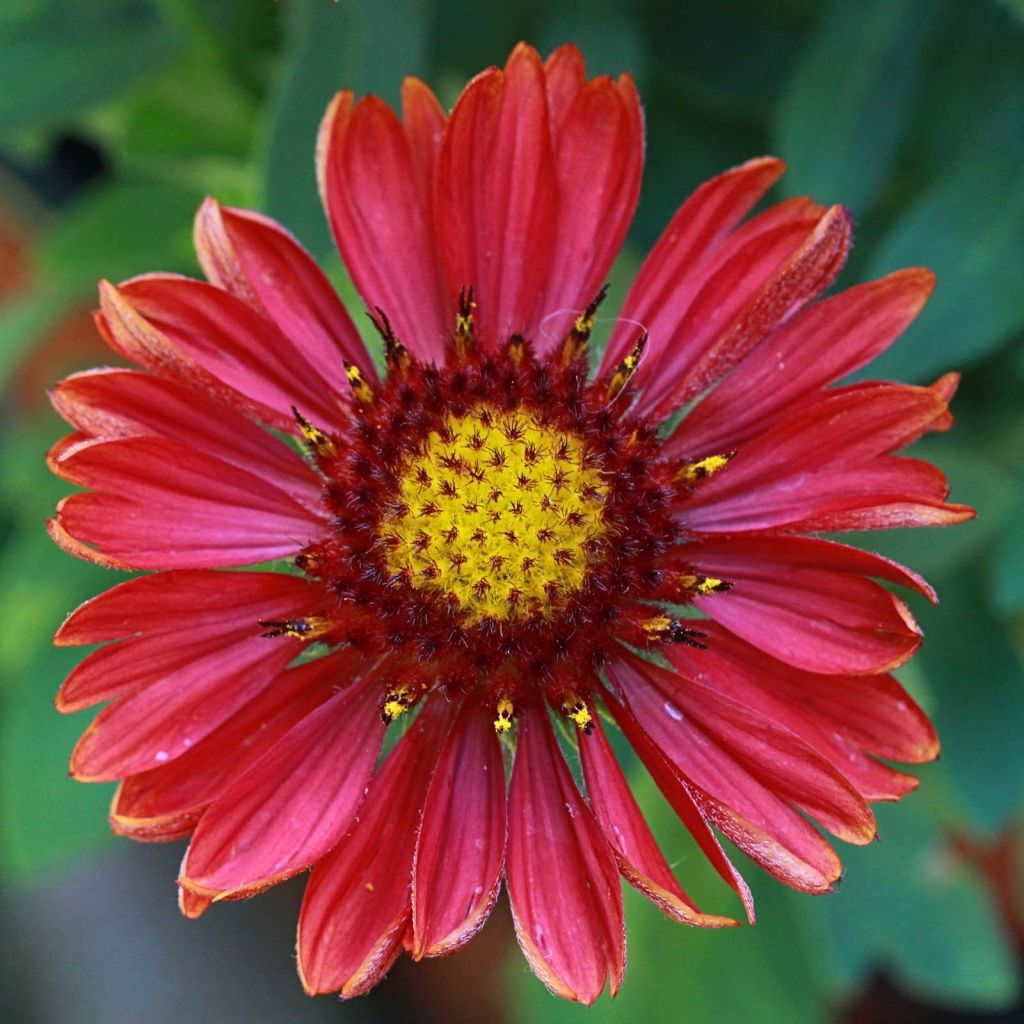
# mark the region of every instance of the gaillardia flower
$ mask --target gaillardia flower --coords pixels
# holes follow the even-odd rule
[[[205,201],[196,218],[196,248],[209,283],[161,274],[101,286],[97,325],[114,350],[140,367],[76,373],[54,389],[53,402],[75,430],[50,452],[53,471],[86,490],[60,502],[50,532],[68,552],[117,569],[150,570],[86,602],[58,630],[57,644],[102,644],[69,675],[56,702],[65,713],[109,701],[73,750],[71,774],[84,781],[122,780],[110,810],[114,831],[146,841],[191,837],[178,881],[183,912],[196,917],[215,901],[243,898],[311,867],[298,928],[298,966],[307,991],[358,995],[375,984],[403,950],[416,959],[454,952],[484,924],[504,879],[520,945],[531,967],[555,993],[587,1003],[621,984],[625,954],[620,874],[680,923],[716,928],[736,922],[698,910],[668,865],[634,799],[604,730],[614,722],[752,921],[751,893],[719,843],[719,832],[779,880],[808,893],[830,891],[842,870],[832,846],[808,819],[843,841],[863,845],[876,834],[870,802],[902,798],[917,782],[885,762],[927,762],[939,748],[929,721],[889,672],[913,654],[921,635],[907,606],[877,579],[935,598],[926,581],[893,561],[809,533],[961,522],[971,510],[946,503],[947,481],[932,465],[893,454],[928,431],[947,429],[954,376],[926,388],[876,382],[834,385],[887,347],[917,314],[932,288],[932,274],[915,268],[814,301],[836,279],[851,241],[848,213],[798,197],[747,216],[784,170],[780,160],[757,158],[705,183],[682,205],[639,271],[594,371],[587,342],[638,197],[645,141],[641,108],[630,77],[586,79],[579,51],[564,46],[544,62],[526,45],[470,82],[448,117],[421,81],[404,82],[401,118],[379,99],[339,93],[325,116],[316,153],[321,194],[343,259],[384,343],[378,366],[327,280],[295,240],[267,217]]]

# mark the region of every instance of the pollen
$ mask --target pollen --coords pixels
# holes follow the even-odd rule
[[[732,589],[732,584],[721,579],[697,574],[685,574],[679,577],[679,583],[682,588],[696,594],[704,596],[712,594],[726,592]]]
[[[562,706],[563,713],[576,724],[579,729],[585,734],[590,734],[593,729],[593,718],[584,700],[574,692],[570,692],[566,697]]]
[[[496,732],[500,734],[506,733],[510,731],[512,726],[512,719],[514,708],[511,700],[506,697],[503,697],[498,700],[496,707],[496,717],[493,724]]]
[[[381,717],[385,723],[391,723],[408,711],[414,702],[414,698],[408,689],[403,687],[389,692],[381,707]]]
[[[736,453],[733,451],[724,453],[712,455],[684,465],[678,472],[677,478],[681,483],[694,484],[718,472],[727,465]]]
[[[429,434],[406,464],[399,478],[393,516],[381,522],[380,531],[385,562],[393,574],[446,599],[472,625],[489,618],[498,622],[556,612],[567,597],[581,589],[589,569],[588,554],[607,530],[602,516],[607,486],[582,437],[542,423],[532,411],[522,408],[506,411],[481,405],[463,415],[449,414],[440,427]]]

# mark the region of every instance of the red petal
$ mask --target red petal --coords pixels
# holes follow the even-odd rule
[[[166,840],[189,835],[204,810],[229,784],[253,764],[289,730],[359,674],[360,657],[347,650],[306,662],[286,671],[252,701],[179,758],[128,778],[119,788],[109,815],[113,831],[143,840]]]
[[[595,716],[591,735],[580,736],[579,747],[583,770],[591,805],[606,838],[615,851],[619,866],[625,878],[669,916],[682,923],[702,927],[724,927],[737,925],[733,919],[701,913],[682,889],[660,851],[612,751],[599,720]]]
[[[735,366],[754,346],[832,283],[844,264],[851,240],[851,220],[842,207],[832,206],[790,254],[786,230],[766,234],[738,253],[709,279],[694,298],[672,337],[666,340],[663,358],[657,359],[653,350],[646,359],[654,379],[637,381],[648,387],[638,402],[638,410],[650,411],[659,419],[693,399]]]
[[[403,125],[408,138],[424,209],[431,210],[436,166],[443,138],[447,119],[444,111],[431,89],[418,78],[408,77],[403,81],[401,93]]]
[[[115,346],[126,357],[161,375],[177,377],[223,402],[285,430],[295,431],[294,405],[319,424],[328,427],[345,422],[340,386],[344,374],[323,378],[301,351],[271,322],[233,295],[206,283],[167,275],[150,275],[125,282],[116,288],[105,282],[100,287],[101,309]]]
[[[666,443],[666,451],[677,457],[735,449],[787,413],[797,402],[868,363],[892,344],[917,315],[934,288],[934,274],[924,269],[906,269],[882,279],[850,289],[805,309],[767,338],[687,416]]]
[[[612,335],[602,364],[604,370],[612,370],[635,344],[638,323],[648,331],[652,339],[667,338],[685,310],[689,297],[682,304],[677,301],[679,287],[742,219],[782,174],[785,164],[774,158],[759,158],[738,166],[702,184],[681,206],[645,260],[624,303],[619,324]]]
[[[620,887],[615,859],[594,818],[578,792],[548,722],[546,710],[534,707],[519,716],[517,748],[509,795],[509,829],[506,876],[518,942],[532,969],[554,994],[589,1005],[599,997],[607,978],[612,995],[618,990],[625,964],[625,941]]]
[[[301,578],[273,573],[180,572],[159,573],[127,581],[83,604],[67,618],[53,639],[58,646],[117,641],[87,656],[69,675],[56,698],[57,709],[67,714],[148,685],[177,672],[181,690],[205,677],[232,669],[239,645],[245,647],[262,632],[260,619],[286,619],[306,612],[319,598],[319,590]]]
[[[555,251],[558,255],[551,269],[543,306],[547,314],[542,323],[538,340],[541,350],[558,343],[604,282],[623,241],[636,207],[643,166],[644,140],[643,116],[632,80],[625,77],[620,85],[603,76],[584,87],[568,112],[564,126],[554,138],[559,192]]]
[[[791,802],[813,814],[830,830],[850,842],[865,843],[874,836],[874,818],[861,797],[833,767],[797,737],[695,683],[631,657],[629,668],[620,663],[611,672],[646,732],[680,772],[697,787],[694,794],[706,816],[749,855],[779,879],[804,891],[829,891],[841,874],[841,864],[827,841],[791,806]]]
[[[909,763],[923,763],[938,757],[939,742],[927,716],[892,676],[823,676],[798,670],[773,659],[712,623],[704,625],[711,638],[707,651],[670,651],[671,660],[686,667],[687,674],[708,667],[702,682],[740,696],[753,707],[754,693],[772,694],[775,705],[811,715],[824,733],[841,736],[852,744],[875,755]],[[778,712],[767,715],[789,726]]]
[[[608,692],[602,697],[622,731],[661,791],[718,874],[739,896],[750,924],[756,923],[753,896],[746,882],[728,859],[707,822],[706,817],[695,801],[693,786],[681,774],[653,742],[627,707],[621,704]]]
[[[362,994],[379,981],[401,950],[410,917],[410,876],[417,830],[426,793],[450,719],[448,704],[442,699],[430,702],[373,778],[359,814],[347,836],[313,871],[307,885],[298,927],[299,974],[306,991],[311,994],[339,991],[344,999]]]
[[[943,506],[944,482],[936,470],[904,460],[878,458],[915,440],[946,409],[942,396],[929,389],[889,384],[835,393],[780,422],[744,447],[719,474],[703,482],[681,510],[679,521],[688,530],[714,533],[766,529],[810,530],[825,529],[823,515],[854,514],[901,503],[925,519],[957,521],[972,514],[956,506]]]
[[[630,655],[634,670],[656,689],[643,691],[649,710],[655,708],[659,718],[673,721],[680,712],[687,724],[680,728],[658,722],[657,728],[671,746],[664,746],[667,755],[685,772],[687,767],[676,757],[682,732],[702,734],[711,740],[710,748],[705,742],[704,758],[717,761],[722,772],[714,781],[714,786],[732,787],[725,775],[732,775],[740,792],[749,778],[813,817],[831,833],[849,843],[864,845],[876,836],[876,825],[872,812],[837,768],[787,729],[757,715],[730,696],[718,693],[698,679],[656,666]],[[710,770],[709,778],[718,772],[708,764],[701,764],[698,771]],[[738,803],[723,797],[723,802],[744,813]],[[770,830],[774,824],[769,815],[762,824]],[[703,785],[699,774],[690,775],[698,785]],[[821,846],[820,836],[808,829]],[[633,690],[628,694],[636,710]],[[728,762],[734,762],[740,771],[736,772]],[[640,719],[646,725],[650,719],[646,715]]]
[[[873,712],[872,724],[883,732],[891,715],[894,740],[890,741],[889,749],[909,732],[917,742],[935,737],[922,713],[911,701],[900,708],[886,685],[876,685],[875,680],[894,682],[890,677],[862,677],[869,686],[847,686],[847,677],[826,677],[799,672],[772,660],[712,624],[704,627],[711,637],[707,651],[670,650],[670,659],[683,675],[696,676],[705,685],[744,705],[756,714],[790,730],[836,765],[866,800],[897,800],[916,787],[917,779],[883,765],[868,753],[857,730],[846,723],[842,704],[830,702],[830,694],[850,691],[854,695],[877,692],[879,709]]]
[[[210,898],[197,895],[179,887],[178,892],[178,904],[182,915],[188,919],[196,919],[202,916],[212,903]]]
[[[384,725],[380,716],[381,688],[379,678],[371,676],[356,687],[340,692],[308,715],[222,792],[201,818],[182,866],[180,885],[216,900],[250,895],[294,875],[325,855],[343,837],[361,801],[383,739]]]
[[[575,44],[564,44],[553,51],[544,63],[545,83],[552,139],[557,140],[561,132],[567,116],[575,100],[585,83],[585,60],[580,50]]]
[[[180,442],[254,474],[278,488],[309,509],[319,510],[322,487],[319,478],[291,447],[231,409],[209,402],[204,396],[173,381],[126,369],[98,369],[75,374],[61,382],[49,397],[62,417],[89,437],[105,439],[145,436],[155,436]]]
[[[792,501],[785,492],[752,497],[744,510],[734,501],[729,512],[737,512],[745,530],[779,529],[810,532],[881,529],[897,527],[949,525],[973,518],[975,514],[968,506],[945,503],[949,488],[945,476],[937,467],[923,461],[891,456],[883,456],[860,464],[854,469],[821,470],[801,481],[798,495]],[[716,527],[706,532],[730,532],[729,527],[720,530]],[[750,516],[751,505],[756,513]]]
[[[351,109],[351,97],[342,93],[329,110],[321,130],[321,190],[336,241],[353,280],[368,306],[384,310],[402,342],[415,354],[426,359],[439,358],[454,322],[439,276],[430,207],[426,206],[416,161],[407,134],[394,112],[380,99],[368,95]]]
[[[476,77],[460,97],[449,122],[439,161],[435,213],[450,295],[472,285],[478,303],[477,324],[486,343],[497,344],[515,330],[534,337],[553,252],[556,214],[556,187],[543,69],[536,51],[522,43],[512,52],[504,72],[492,70]]]
[[[194,226],[195,246],[204,271],[210,282],[233,293],[275,324],[326,381],[341,380],[344,359],[360,364],[369,375],[373,373],[372,363],[355,326],[329,281],[300,243],[280,225],[259,213],[242,209],[223,208],[210,197],[199,208]]]
[[[961,374],[953,371],[945,374],[932,384],[930,388],[942,397],[945,402],[949,405],[956,393],[960,384]],[[952,413],[948,409],[945,413],[937,418],[928,428],[929,432],[943,432],[949,430],[953,425],[954,419]]]
[[[444,747],[428,791],[413,865],[412,911],[414,940],[411,952],[415,959],[451,953],[469,941],[484,924],[497,898],[504,860],[506,831],[505,773],[500,744],[490,721],[475,702],[467,701]]]
[[[321,526],[320,516],[296,504],[288,495],[257,477],[179,442],[152,437],[141,437],[91,442],[62,453],[50,466],[62,478],[97,491],[68,496],[57,506],[57,522],[76,540],[96,547],[102,555],[139,569],[207,568],[249,564],[290,556],[305,546]]]
[[[136,692],[128,693],[103,710],[82,736],[71,755],[71,774],[81,781],[109,781],[137,773],[179,757],[267,687],[301,649],[301,642],[287,638],[272,640],[256,636],[234,645],[231,659],[212,659],[207,663],[198,661],[165,675]]]
[[[933,604],[938,604],[938,597],[934,589],[922,576],[900,563],[878,554],[836,542],[806,537],[776,536],[769,537],[740,536],[727,539],[705,538],[685,547],[686,554],[699,551],[709,555],[721,555],[728,551],[774,564],[780,569],[786,566],[812,568],[835,572],[852,573],[884,579],[916,592]]]
[[[787,819],[799,824],[793,834],[798,848],[802,833],[811,838],[808,851],[821,850],[825,864],[835,858],[830,849],[801,817],[783,812],[775,818],[773,796],[801,808],[837,837],[860,846],[874,839],[876,828],[873,814],[839,770],[788,730],[756,715],[732,698],[718,693],[688,673],[686,677],[629,654],[628,701],[642,724],[676,766],[715,799],[738,811],[770,832],[778,825],[784,836]],[[757,805],[757,796],[763,785],[766,795],[762,808]]]
[[[906,661],[920,644],[921,633],[906,605],[884,588],[860,575],[866,572],[901,577],[901,582],[919,582],[890,562],[850,548],[806,538],[754,536],[702,541],[684,546],[687,562],[698,572],[734,583],[733,591],[694,599],[696,606],[737,635],[786,662],[813,672],[853,674],[885,672]]]
[[[251,629],[261,615],[264,601],[308,600],[314,586],[302,578],[278,573],[231,573],[207,571],[176,571],[140,577],[126,581],[85,602],[68,616],[55,635],[54,643],[59,646],[74,646],[142,636],[186,631],[195,636],[214,636],[246,622]]]

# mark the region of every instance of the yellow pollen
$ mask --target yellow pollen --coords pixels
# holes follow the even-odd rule
[[[679,583],[681,587],[696,594],[707,595],[717,592],[724,592],[732,589],[732,584],[717,578],[693,574],[684,574],[679,577]]]
[[[303,437],[314,455],[330,457],[336,454],[336,445],[327,433],[307,420],[294,406],[292,410],[300,429]]]
[[[673,625],[676,620],[666,616],[658,616],[644,620],[640,623],[644,631],[648,636],[655,637],[667,636]]]
[[[644,333],[631,351],[620,363],[607,384],[606,397],[608,402],[613,401],[626,387],[634,376],[642,358],[647,342],[647,334]]]
[[[607,296],[609,285],[605,284],[583,312],[575,320],[572,328],[563,341],[561,355],[562,365],[567,366],[585,353],[588,340],[595,325],[597,311]]]
[[[693,627],[686,625],[684,620],[663,616],[658,616],[643,620],[639,623],[649,641],[668,642],[684,644],[699,649],[707,649],[703,642],[708,635]]]
[[[498,700],[496,707],[497,716],[493,722],[496,733],[506,733],[510,731],[512,724],[512,717],[514,709],[512,702],[507,697],[503,697]]]
[[[367,406],[372,403],[374,395],[373,391],[358,367],[345,360],[344,365],[347,378],[357,401]]]
[[[677,473],[677,479],[682,482],[692,484],[712,475],[722,469],[736,453],[732,451],[720,454],[711,455],[683,466]]]
[[[604,534],[603,507],[607,488],[579,436],[540,423],[532,413],[523,409],[502,412],[482,405],[461,416],[449,415],[443,426],[429,435],[402,470],[396,495],[379,526],[380,546],[388,570],[420,589],[431,591],[458,608],[472,625],[488,618],[498,621],[520,619],[558,609],[569,594],[580,590],[589,569],[593,540]]]
[[[562,706],[563,711],[584,733],[589,734],[593,728],[593,721],[592,716],[584,701],[574,692],[570,692],[566,697]]]
[[[403,688],[388,693],[385,701],[381,707],[381,716],[386,723],[391,723],[408,711],[413,702],[411,693],[407,689]]]

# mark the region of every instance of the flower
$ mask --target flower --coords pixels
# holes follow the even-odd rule
[[[794,198],[744,219],[784,170],[778,159],[755,159],[706,182],[683,204],[642,266],[593,375],[587,351],[607,277],[637,204],[643,157],[643,113],[630,77],[586,79],[581,54],[568,45],[546,60],[520,44],[503,70],[489,69],[469,83],[448,119],[424,83],[405,80],[401,120],[379,99],[340,93],[327,111],[317,149],[320,191],[344,260],[384,344],[380,370],[329,283],[294,239],[267,217],[205,201],[196,218],[196,247],[209,283],[159,274],[101,286],[97,326],[113,348],[142,369],[98,369],[63,380],[52,400],[75,430],[50,452],[53,471],[87,490],[63,499],[50,526],[55,541],[71,553],[117,569],[150,570],[86,602],[57,631],[57,644],[102,644],[68,676],[56,703],[66,713],[109,700],[72,753],[72,775],[84,781],[122,780],[110,811],[114,831],[146,841],[192,837],[178,878],[183,913],[197,917],[214,901],[246,897],[312,866],[299,922],[298,969],[308,992],[366,992],[404,950],[417,959],[454,952],[484,924],[504,878],[520,944],[533,970],[557,994],[587,1003],[621,983],[625,953],[620,874],[678,922],[713,928],[737,922],[696,908],[667,864],[614,756],[601,718],[614,722],[753,922],[752,895],[719,843],[715,829],[788,886],[826,893],[842,870],[833,848],[803,814],[843,841],[863,845],[876,835],[870,801],[900,799],[918,783],[878,758],[917,764],[937,756],[935,731],[890,672],[910,657],[922,639],[909,609],[877,579],[935,598],[919,575],[883,557],[808,533],[961,522],[972,510],[946,503],[947,481],[932,465],[892,454],[927,432],[949,428],[953,374],[926,388],[875,382],[834,385],[890,345],[927,301],[933,275],[915,268],[814,301],[837,278],[851,239],[844,209]],[[565,757],[578,750],[586,799]]]

